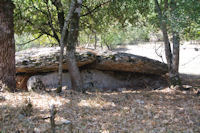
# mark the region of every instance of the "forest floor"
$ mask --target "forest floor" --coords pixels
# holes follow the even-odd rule
[[[49,117],[50,115],[50,106],[55,105],[57,109],[55,120],[56,124],[56,132],[59,133],[77,132],[84,133],[170,133],[168,132],[177,133],[200,133],[200,97],[196,93],[197,89],[199,89],[200,79],[199,77],[200,73],[200,61],[200,46],[189,46],[188,51],[181,45],[181,57],[180,70],[185,84],[189,84],[197,87],[187,91],[182,91],[166,88],[161,89],[163,90],[128,90],[124,89],[120,92],[89,92],[83,94],[66,90],[59,94],[52,92],[36,91],[38,92],[15,92],[17,93],[0,92],[0,132],[5,133],[30,133],[34,132],[39,133],[47,133],[51,132],[51,126]],[[136,45],[128,45],[115,50],[146,56],[163,61],[155,52],[154,45],[150,46]]]
[[[65,91],[59,95],[54,92],[49,93],[45,92],[36,92],[0,93],[0,129],[2,133],[13,132],[17,133],[46,132],[51,132],[50,120],[46,118],[50,116],[49,110],[52,104],[56,105],[57,111],[55,120],[57,125],[56,130],[57,133],[70,133],[70,131],[84,133],[158,133],[167,133],[171,132],[178,133],[182,132],[185,133],[200,133],[200,96],[198,96],[192,91],[179,91],[166,88],[162,90],[145,91],[147,90],[133,91],[129,91],[127,90],[120,92],[103,93],[97,92],[82,94],[69,91]],[[32,106],[27,106],[29,99]],[[73,124],[66,124],[70,122]]]

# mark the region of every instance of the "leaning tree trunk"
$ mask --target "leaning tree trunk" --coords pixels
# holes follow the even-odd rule
[[[11,0],[1,0],[0,3],[0,44],[0,88],[4,88],[8,90],[9,91],[14,91],[16,87],[15,74],[16,74],[15,63],[15,50],[14,33],[13,14],[13,12],[14,6]]]
[[[67,51],[67,60],[68,68],[72,85],[72,89],[76,90],[77,91],[83,91],[83,84],[79,69],[76,62],[75,55],[75,49],[77,42],[78,44],[79,27],[79,23],[81,10],[82,0],[76,0],[75,3],[75,9],[72,16],[70,25],[70,29],[68,38]]]
[[[63,58],[64,46],[67,45],[68,28],[68,25],[75,9],[75,3],[76,2],[72,1],[70,7],[69,12],[65,20],[64,25],[65,26],[59,26],[63,29],[59,29],[63,31],[61,33],[60,48],[60,52],[59,63],[58,78],[58,87],[56,91],[58,92],[56,93],[60,93],[62,90],[62,75],[63,67],[62,69],[63,65]],[[62,23],[61,21],[60,23]]]
[[[156,8],[156,9],[158,13],[160,24],[160,26],[163,36],[165,48],[165,54],[168,66],[168,70],[170,71],[172,67],[172,56],[171,47],[168,35],[166,22],[165,22],[161,9],[157,0],[155,0]],[[165,8],[167,8],[167,4],[169,4],[165,2]]]

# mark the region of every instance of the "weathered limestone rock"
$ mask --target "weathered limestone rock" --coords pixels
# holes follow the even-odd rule
[[[90,52],[86,50],[81,50],[76,55],[77,63],[79,67],[81,67],[87,65],[87,67],[91,67],[94,69],[103,70],[118,71],[131,72],[135,72],[149,74],[154,74],[161,75],[167,73],[167,65],[158,61],[144,57],[125,53],[118,53],[112,52],[98,53],[96,54],[92,52]],[[16,69],[17,73],[35,73],[33,74],[48,72],[53,72],[58,71],[59,59],[59,48],[55,47],[57,48],[43,48],[24,51],[23,51],[16,53]],[[63,67],[64,70],[67,70],[67,67],[66,60],[64,60]]]
[[[123,53],[112,53],[114,52],[103,55],[101,55],[97,56],[97,61],[93,68],[100,70],[120,71],[129,72],[135,72],[148,74],[152,74],[161,75],[167,73],[167,65],[158,61],[144,57],[131,54]]]
[[[154,75],[149,75],[136,73],[124,72],[103,71],[102,71],[91,69],[81,70],[81,75],[83,79],[84,84],[84,88],[88,88],[90,90],[100,89],[101,90],[109,90],[109,89],[113,90],[117,90],[122,88],[135,89],[147,88],[150,89],[156,89],[166,85],[166,81],[165,80],[162,76]],[[42,81],[42,84],[48,89],[57,88],[58,82],[58,74],[59,73],[55,72],[54,73],[50,73],[45,75],[39,75],[33,76],[29,79],[28,84],[28,88],[32,86],[33,86],[33,84],[29,84],[29,81],[33,81],[33,79],[40,79],[37,81]],[[63,76],[63,81],[62,83],[65,88],[70,89],[71,89],[71,84],[70,80],[69,73],[64,73]]]
[[[167,72],[167,65],[158,61],[150,59],[145,57],[129,54],[124,53],[108,52],[90,52],[86,49],[82,49],[76,53],[76,57],[78,66],[81,67],[81,75],[83,79],[85,88],[98,88],[103,89],[107,88],[111,89],[127,87],[125,88],[147,88],[147,86],[152,86],[154,89],[161,86],[160,82],[164,82],[161,75],[166,74]],[[57,47],[55,48],[45,48],[35,49],[18,52],[16,54],[16,64],[17,82],[18,88],[28,89],[26,87],[27,84],[29,90],[48,88],[57,88],[58,78],[58,74],[57,74],[59,62],[59,48]],[[67,88],[71,88],[71,84],[70,79],[68,73],[63,73],[63,85],[67,87]],[[67,65],[65,59],[63,62],[63,69],[67,72]]]
[[[58,71],[59,61],[59,52],[60,48],[59,47],[56,47],[52,48],[44,48],[34,49],[22,51],[16,53],[16,72],[19,73],[34,73],[34,74],[38,73],[51,72]],[[95,54],[92,53],[87,51],[80,51],[80,52],[76,54],[77,63],[79,67],[83,66],[87,64],[90,64],[96,60]],[[63,66],[63,69],[66,70],[67,70],[67,68],[66,59],[64,55]],[[63,54],[65,55],[67,54]]]
[[[41,76],[33,76],[29,78],[27,82],[27,87],[28,91],[45,90],[46,88],[46,87],[42,81],[41,78]]]

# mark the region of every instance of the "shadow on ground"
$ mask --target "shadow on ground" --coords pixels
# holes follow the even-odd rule
[[[179,91],[171,90],[167,88],[163,88],[162,90],[124,90],[120,92],[89,92],[85,94],[75,92],[68,90],[64,91],[59,95],[54,92],[47,93],[45,92],[25,92],[12,94],[10,93],[3,93],[0,95],[5,96],[5,101],[0,101],[0,130],[7,132],[37,132],[50,132],[50,124],[49,120],[41,119],[49,116],[49,105],[53,104],[57,107],[56,124],[63,120],[67,120],[72,122],[71,130],[74,132],[81,132],[85,133],[90,132],[200,132],[200,125],[199,121],[200,117],[200,99],[190,91],[183,92]],[[33,114],[29,117],[21,116],[20,111],[21,110],[23,101],[28,98],[33,105]],[[57,126],[56,132],[68,132],[70,126],[66,125]]]
[[[187,84],[195,87],[200,87],[200,75],[188,74],[180,74],[180,76],[182,80],[183,84]]]

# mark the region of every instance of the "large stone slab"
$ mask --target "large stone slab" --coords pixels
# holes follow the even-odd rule
[[[59,52],[60,48],[58,47],[54,47],[52,48],[35,48],[22,51],[16,53],[16,72],[19,73],[38,73],[51,72],[58,71],[59,61]],[[79,53],[76,53],[77,64],[79,67],[83,66],[87,64],[90,64],[96,60],[95,54],[94,54],[90,52],[86,51],[82,50],[84,51],[79,51]],[[63,70],[67,70],[68,68],[66,62],[66,56],[64,56],[63,65]],[[66,55],[65,53],[64,55]]]
[[[104,51],[94,52],[87,49],[79,49],[76,55],[77,64],[81,69],[81,73],[84,83],[85,88],[119,88],[123,87],[130,88],[138,88],[138,86],[144,87],[145,83],[146,84],[152,87],[154,83],[156,84],[159,79],[163,74],[167,73],[167,65],[158,61],[154,60],[144,57],[131,54],[113,52],[109,51],[103,52]],[[57,74],[59,62],[59,52],[60,48],[55,47],[53,48],[43,48],[27,50],[16,53],[16,62],[17,84],[18,88],[22,88],[26,90],[27,82],[28,80],[28,87],[39,84],[33,82],[39,81],[43,81],[38,83],[41,85],[44,84],[45,87],[50,88],[56,88],[58,81],[58,76]],[[69,88],[71,88],[71,84],[69,74],[65,73],[63,76],[63,84]],[[66,61],[64,56],[63,69],[67,71],[68,69]],[[33,88],[38,88],[37,86]],[[154,86],[156,87],[160,85]]]
[[[90,90],[98,89],[103,90],[118,90],[122,88],[131,89],[142,89],[146,88],[147,89],[158,89],[158,88],[166,86],[166,81],[162,76],[154,75],[149,75],[136,73],[126,72],[121,72],[105,71],[101,71],[93,69],[87,69],[81,71],[81,75],[84,83],[84,88],[88,88]],[[27,85],[29,90],[37,88],[40,86],[42,81],[42,86],[45,86],[45,88],[50,89],[59,87],[58,86],[58,74],[59,73],[55,72],[54,73],[50,73],[45,75],[36,75],[29,78]],[[64,73],[63,76],[63,83],[62,81],[63,86],[67,88],[67,89],[71,89],[71,83],[69,75],[69,73]],[[39,84],[39,86],[35,85]],[[41,82],[36,82],[39,81]]]
[[[131,54],[123,53],[119,53],[109,52],[102,55],[97,56],[97,60],[95,65],[92,67],[99,70],[122,71],[127,72],[135,72],[139,73],[152,74],[161,75],[167,73],[167,65],[164,63],[151,59],[144,57]]]
[[[132,72],[143,73],[148,74],[152,74],[161,75],[167,73],[167,65],[158,61],[144,57],[131,54],[124,53],[108,52],[96,52],[98,53],[91,52],[86,49],[82,49],[84,50],[79,50],[77,54],[76,52],[77,65],[80,67],[84,66],[94,68],[92,69],[105,70],[113,71]],[[45,48],[35,49],[18,52],[16,54],[16,69],[17,73],[33,73],[35,74],[39,73],[52,72],[58,71],[59,59],[59,50],[61,50],[57,47],[53,47],[55,48]],[[63,69],[66,70],[68,69],[65,58],[64,56],[63,67]]]

